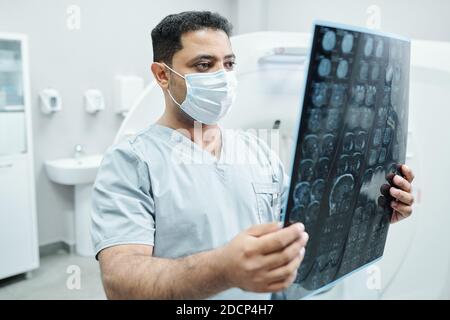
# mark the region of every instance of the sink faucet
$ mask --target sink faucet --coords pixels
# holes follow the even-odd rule
[[[76,144],[74,148],[74,157],[75,159],[79,159],[81,156],[85,154],[84,147],[80,144]]]

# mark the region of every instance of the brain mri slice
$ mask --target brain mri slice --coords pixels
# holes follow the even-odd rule
[[[349,273],[376,261],[382,257],[392,211],[389,206],[390,199],[388,194],[381,192],[392,182],[389,177],[398,172],[399,164],[405,162],[408,113],[410,54],[410,40],[375,31],[328,23],[316,23],[315,27],[301,109],[296,147],[293,156],[290,186],[282,217],[285,226],[298,222],[302,222],[310,236],[304,259],[293,284],[281,293],[273,294],[272,299],[296,299],[303,298],[323,290]]]
[[[322,46],[323,50],[328,51],[332,50],[335,46],[336,42],[336,35],[334,31],[330,30],[327,30],[323,36],[322,41]]]

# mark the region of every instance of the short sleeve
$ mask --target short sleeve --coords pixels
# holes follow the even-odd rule
[[[100,166],[93,188],[91,201],[91,233],[96,256],[102,249],[121,244],[139,244],[154,245],[155,220],[154,215],[154,201],[151,191],[150,177],[146,163],[136,155],[127,141],[119,146],[114,146],[107,151]]]

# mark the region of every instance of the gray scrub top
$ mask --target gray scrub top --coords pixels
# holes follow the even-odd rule
[[[93,188],[92,201],[92,227],[91,232],[96,254],[105,248],[122,244],[143,244],[153,246],[153,256],[164,258],[177,258],[216,248],[224,245],[242,231],[256,224],[271,222],[279,219],[280,204],[286,196],[289,182],[281,162],[274,152],[262,140],[247,132],[221,129],[222,141],[221,154],[219,160],[181,133],[168,127],[154,124],[141,132],[108,149],[103,159]],[[271,294],[248,292],[235,287],[215,295],[211,299],[269,299]]]

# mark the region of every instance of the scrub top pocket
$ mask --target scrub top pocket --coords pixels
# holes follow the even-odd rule
[[[280,186],[278,182],[270,182],[266,183],[254,182],[252,183],[256,198],[258,216],[260,223],[268,223],[278,221],[281,205],[281,197]]]

